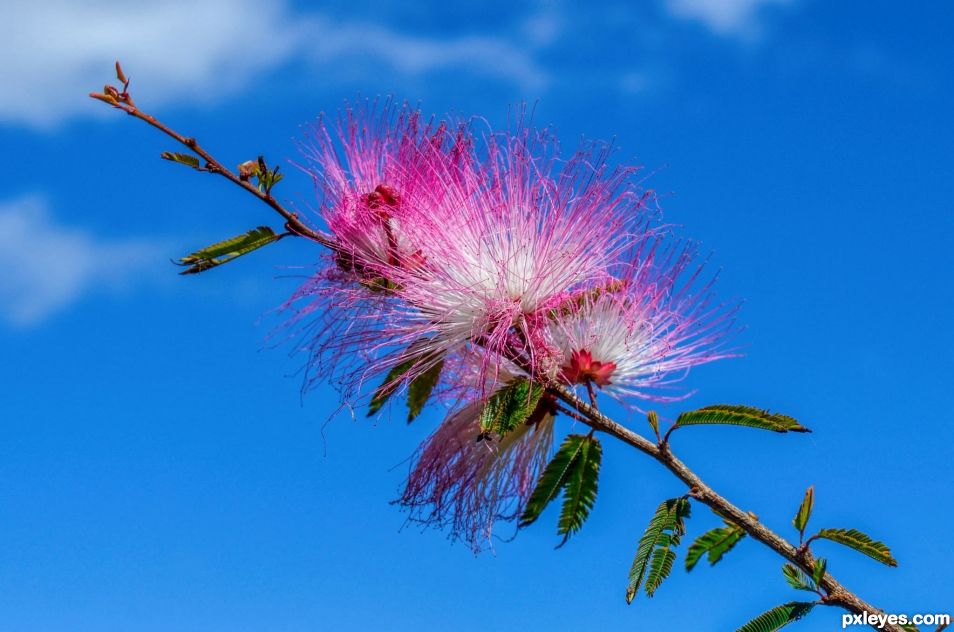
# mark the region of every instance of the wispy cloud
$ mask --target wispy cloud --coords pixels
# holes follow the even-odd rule
[[[715,33],[721,36],[741,37],[747,39],[757,36],[760,30],[759,18],[763,9],[771,5],[789,4],[793,0],[665,0],[665,5],[670,14],[677,18],[698,21],[702,23]]]
[[[0,203],[0,319],[13,326],[30,326],[71,305],[89,291],[116,290],[128,285],[149,266],[162,259],[162,248],[151,241],[134,239],[112,240],[97,237],[89,230],[61,225],[51,215],[43,199],[36,196],[27,196]]]
[[[313,64],[332,65],[343,60],[368,59],[408,75],[417,76],[438,70],[453,69],[501,78],[531,89],[540,89],[547,83],[546,72],[538,66],[526,49],[507,39],[499,36],[477,35],[448,38],[421,37],[391,30],[375,24],[343,23],[326,18],[316,17],[305,23],[304,29],[309,33],[307,53]]]
[[[155,104],[188,99],[199,102],[225,98],[254,84],[265,73],[301,57],[317,68],[344,61],[364,62],[414,76],[448,68],[483,74],[537,89],[546,82],[546,75],[526,49],[512,38],[491,34],[440,37],[402,32],[377,24],[348,23],[316,12],[294,12],[284,1],[232,0],[168,0],[152,3],[133,3],[116,0],[92,0],[80,3],[69,0],[13,0],[4,6],[4,18],[0,23],[0,56],[8,61],[0,66],[0,123],[18,123],[46,129],[72,117],[105,113],[84,95],[109,78],[108,70],[117,56],[136,71],[134,77],[148,77],[150,81],[134,85],[137,95]]]

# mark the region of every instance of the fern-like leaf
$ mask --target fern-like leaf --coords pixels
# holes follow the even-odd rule
[[[369,417],[375,414],[379,411],[394,392],[396,391],[403,381],[403,376],[413,368],[414,364],[414,360],[407,360],[394,366],[386,376],[381,384],[375,392],[369,404],[367,414]]]
[[[685,520],[690,514],[691,505],[686,498],[668,499],[660,504],[638,544],[637,549],[629,574],[629,582],[626,594],[627,603],[631,603],[645,579],[646,593],[651,597],[670,571],[676,553],[670,549],[679,544],[680,538],[685,532]],[[671,558],[667,553],[672,553]]]
[[[526,421],[535,410],[544,392],[544,387],[524,378],[519,378],[512,381],[489,398],[480,415],[480,422],[482,429],[486,432],[491,432],[504,436]]]
[[[645,591],[648,597],[652,597],[664,579],[668,577],[671,572],[676,556],[676,552],[670,548],[658,548],[654,551],[645,583]]]
[[[826,572],[827,566],[827,561],[823,558],[817,558],[814,564],[812,576],[812,580],[816,586],[820,586]]]
[[[520,519],[519,526],[525,527],[533,523],[567,483],[575,463],[588,443],[586,435],[573,434],[567,436],[559,449],[543,471]]]
[[[788,416],[759,409],[754,407],[734,405],[713,405],[680,414],[676,420],[675,427],[680,427],[694,425],[710,425],[714,424],[742,426],[779,432],[810,432],[810,430],[801,425],[794,419]]]
[[[705,533],[695,540],[687,552],[685,564],[687,571],[691,571],[705,553],[711,566],[714,565],[746,535],[743,529],[733,523],[726,521],[726,526],[713,529]]]
[[[602,454],[601,443],[594,437],[584,437],[577,458],[573,460],[567,474],[564,492],[564,500],[558,524],[558,534],[564,536],[560,546],[566,543],[569,537],[580,529],[588,516],[597,496],[599,472]]]
[[[186,275],[198,273],[218,266],[276,241],[285,236],[284,234],[275,234],[273,230],[266,226],[261,226],[240,235],[227,239],[192,253],[178,260],[176,264],[189,267],[180,274]]]
[[[879,562],[893,567],[898,565],[897,561],[893,558],[887,545],[879,541],[874,540],[865,534],[855,529],[823,529],[814,536],[815,539],[826,539],[846,546],[864,554]]]
[[[793,520],[793,524],[800,534],[800,538],[803,538],[805,529],[813,509],[814,499],[814,491],[812,485],[807,490]]]
[[[816,591],[815,584],[811,578],[799,568],[792,564],[787,563],[782,566],[782,572],[788,584],[798,590],[802,590],[812,592]]]
[[[775,632],[788,624],[801,618],[810,612],[814,607],[816,603],[808,602],[790,602],[774,608],[762,614],[739,628],[735,632]]]
[[[167,152],[162,153],[160,157],[163,159],[185,165],[194,169],[199,169],[200,165],[200,161],[198,157],[190,154],[175,152]]]
[[[408,423],[412,422],[422,411],[434,388],[438,382],[445,361],[441,360],[413,379],[409,385],[407,401],[408,409]]]

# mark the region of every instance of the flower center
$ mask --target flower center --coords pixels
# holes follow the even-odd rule
[[[593,360],[592,355],[588,350],[577,350],[572,353],[568,364],[561,368],[561,374],[564,380],[571,384],[582,384],[590,381],[601,388],[610,384],[612,375],[616,368],[616,363]]]

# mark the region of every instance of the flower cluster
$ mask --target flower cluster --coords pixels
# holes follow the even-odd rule
[[[731,311],[710,301],[710,282],[702,282],[693,247],[672,242],[659,225],[652,195],[634,183],[635,169],[609,166],[607,146],[586,145],[564,160],[550,131],[534,128],[522,115],[512,130],[494,131],[481,122],[435,123],[408,107],[387,103],[349,109],[336,125],[321,119],[305,144],[306,166],[322,196],[320,213],[336,241],[335,253],[289,302],[309,357],[309,380],[334,378],[353,401],[373,394],[376,400],[426,380],[437,374],[437,392],[454,401],[445,422],[423,443],[400,501],[424,523],[446,525],[478,550],[491,538],[494,521],[519,516],[552,448],[556,406],[551,395],[543,396],[517,428],[503,434],[489,431],[481,415],[486,403],[514,378],[604,391],[622,401],[679,397],[665,392],[693,366],[726,356],[720,344],[731,327]]]

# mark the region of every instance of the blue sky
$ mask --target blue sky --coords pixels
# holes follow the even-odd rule
[[[512,103],[535,102],[538,122],[554,124],[569,148],[579,138],[616,139],[618,161],[645,165],[669,221],[710,250],[722,297],[743,299],[745,357],[700,368],[687,379],[698,395],[661,413],[717,402],[747,403],[791,413],[815,431],[803,437],[704,427],[675,437],[675,450],[718,490],[784,535],[806,485],[816,485],[815,527],[855,527],[889,543],[901,567],[892,570],[832,544],[816,547],[845,585],[892,612],[954,611],[950,557],[954,449],[949,414],[954,346],[951,271],[954,128],[951,124],[954,7],[945,2],[838,4],[807,0],[661,0],[638,3],[286,2],[219,0],[204,2],[13,2],[0,25],[0,140],[6,185],[0,196],[0,420],[0,628],[12,630],[567,630],[579,628],[729,630],[768,607],[799,597],[781,579],[779,559],[759,544],[744,541],[717,568],[677,569],[655,597],[624,605],[626,573],[641,532],[659,501],[683,492],[672,478],[637,452],[606,442],[600,496],[585,530],[557,552],[553,514],[479,558],[435,532],[402,527],[404,516],[391,504],[407,470],[405,460],[440,419],[433,411],[413,423],[327,420],[338,399],[327,387],[300,399],[300,360],[265,342],[280,304],[318,253],[291,239],[208,274],[179,278],[169,259],[274,218],[242,192],[158,159],[170,142],[84,97],[110,79],[113,59],[123,59],[138,103],[202,142],[230,165],[262,153],[278,162],[293,157],[301,126],[359,93],[420,101],[427,112],[477,114],[502,124]],[[292,170],[277,192],[303,207],[313,200],[310,183]],[[837,630],[840,612],[825,609],[792,629]],[[688,529],[692,537],[717,524],[713,516],[697,506]],[[645,422],[622,416],[641,432]]]

